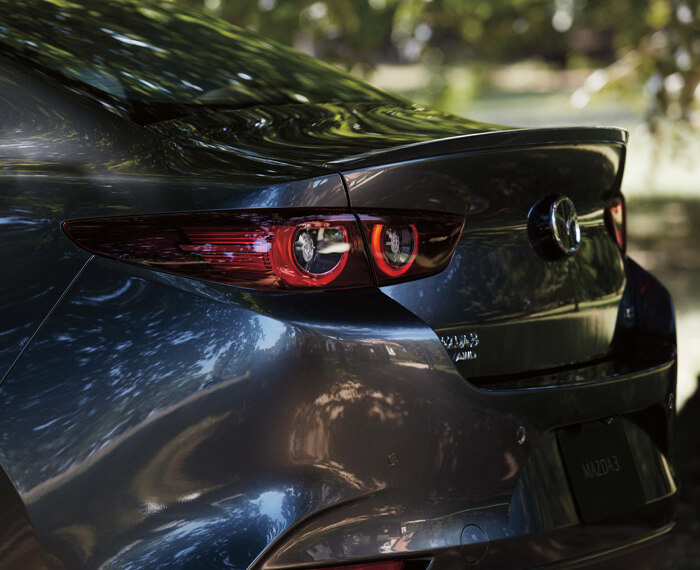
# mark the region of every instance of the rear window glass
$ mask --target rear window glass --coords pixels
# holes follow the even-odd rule
[[[391,99],[387,95],[356,78],[321,62],[263,38],[254,33],[196,11],[189,10],[165,1],[150,3],[127,0],[0,0],[0,43],[3,48],[20,54],[25,58],[119,98],[154,103],[162,102],[224,104],[240,106],[262,103],[317,102],[356,102]]]

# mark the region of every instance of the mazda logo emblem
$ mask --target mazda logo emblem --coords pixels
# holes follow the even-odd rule
[[[560,197],[553,202],[550,209],[550,217],[549,222],[553,237],[555,242],[562,252],[567,255],[571,255],[577,251],[581,242],[581,232],[576,211],[573,203],[568,197]]]

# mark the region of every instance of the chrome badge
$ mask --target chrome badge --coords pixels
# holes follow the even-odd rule
[[[465,360],[473,360],[478,357],[474,349],[479,345],[479,338],[477,333],[472,332],[468,332],[464,334],[454,335],[441,335],[440,339],[443,345],[447,350],[454,362],[459,362]]]
[[[564,254],[571,255],[577,251],[581,242],[581,232],[575,207],[572,201],[566,197],[559,197],[551,204],[549,223],[555,243]]]

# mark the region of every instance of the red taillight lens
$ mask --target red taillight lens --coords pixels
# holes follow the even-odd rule
[[[350,229],[337,222],[321,221],[303,222],[295,226],[286,226],[279,229],[278,237],[273,248],[274,265],[287,284],[294,287],[325,286],[334,283],[342,274],[352,250],[355,257],[359,254],[364,258],[355,227],[349,220],[344,220],[349,223]],[[363,262],[365,269],[367,264]]]
[[[343,288],[373,285],[355,218],[352,214],[327,212],[310,215],[296,215],[287,211],[203,212],[64,221],[63,230],[79,245],[92,253],[176,274],[245,287],[269,289]]]
[[[462,231],[464,219],[458,215],[408,212],[373,213],[359,213],[375,267],[377,280],[380,285],[428,276],[442,271],[450,261]]]
[[[626,247],[626,211],[624,198],[622,195],[618,195],[610,202],[605,206],[605,224],[610,235],[620,249],[624,252]]]
[[[334,211],[302,212],[290,210],[250,210],[181,213],[71,220],[62,223],[64,232],[81,247],[94,254],[179,275],[244,287],[267,289],[357,288],[374,285],[368,257],[373,260],[378,285],[417,278],[436,273],[445,267],[453,254],[463,223],[463,217],[442,214],[389,214],[363,213],[359,215],[372,254],[367,256],[356,216],[352,213]]]

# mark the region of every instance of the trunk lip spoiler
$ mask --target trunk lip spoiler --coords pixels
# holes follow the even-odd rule
[[[322,165],[327,168],[341,168],[345,170],[364,168],[455,154],[501,150],[520,147],[547,146],[567,144],[614,144],[626,146],[630,134],[624,129],[616,127],[558,127],[556,128],[532,128],[482,132],[423,141],[374,150],[364,153],[326,162]]]

